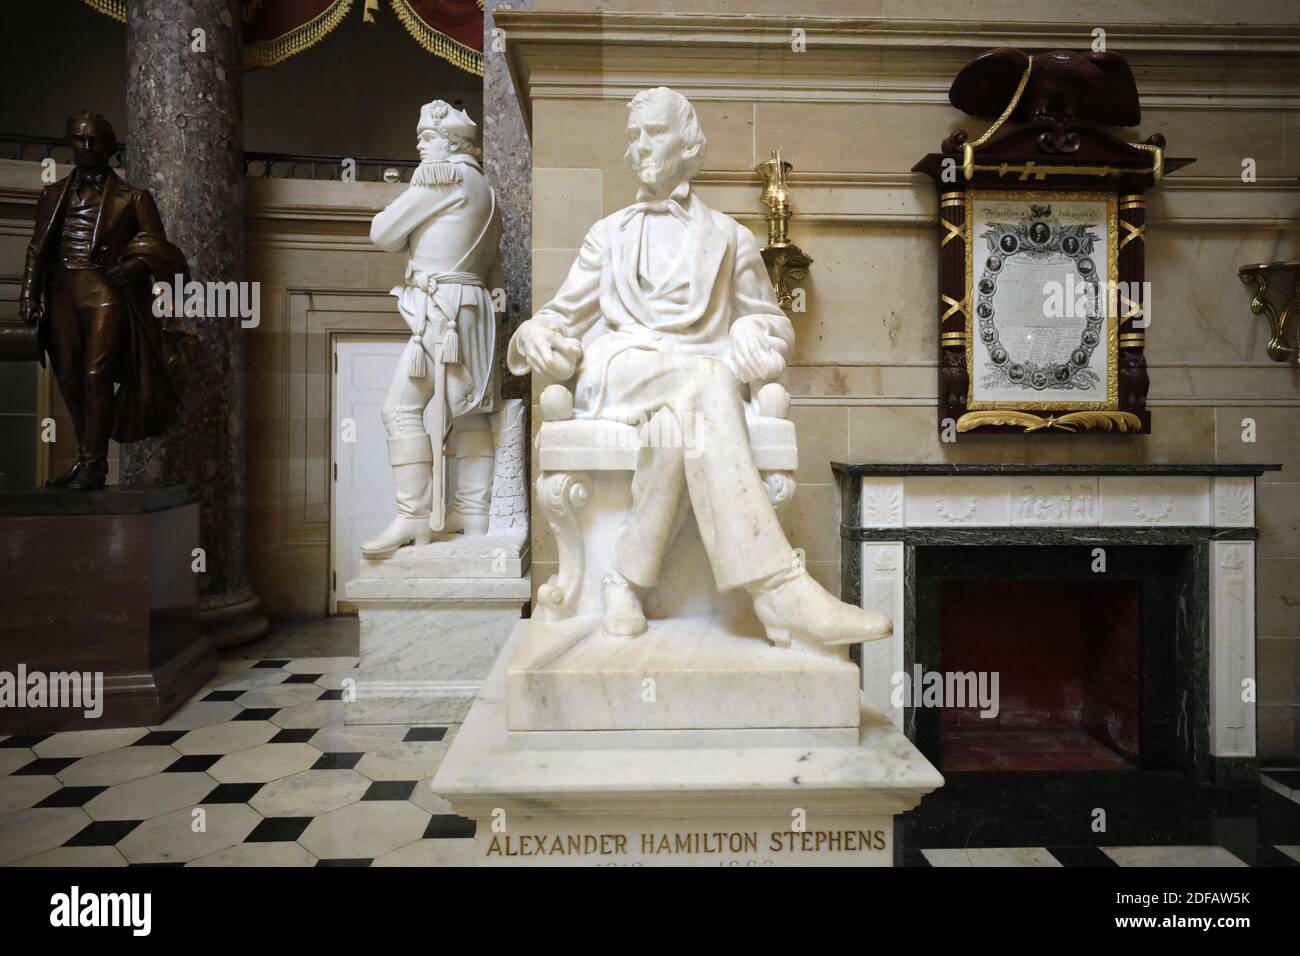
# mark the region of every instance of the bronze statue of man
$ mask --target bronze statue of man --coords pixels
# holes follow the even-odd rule
[[[175,419],[179,398],[171,378],[162,325],[151,309],[152,279],[171,281],[178,274],[189,277],[184,255],[168,241],[154,201],[148,191],[132,187],[117,176],[108,163],[118,146],[112,127],[102,115],[83,111],[67,121],[67,142],[73,153],[74,172],[43,189],[36,207],[34,232],[27,254],[19,305],[21,320],[37,327],[42,354],[47,354],[78,438],[78,459],[67,472],[46,482],[47,486],[83,490],[101,489],[106,482],[108,439],[126,443],[159,434]]]

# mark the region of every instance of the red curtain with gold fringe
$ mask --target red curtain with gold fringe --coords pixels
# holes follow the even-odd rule
[[[243,64],[245,68],[271,66],[315,45],[341,24],[346,16],[357,6],[363,21],[371,22],[378,12],[381,0],[246,0],[243,19]],[[475,75],[483,74],[483,17],[482,0],[389,0],[391,11],[412,37],[426,50]],[[91,7],[122,22],[126,20],[127,0],[83,0]]]

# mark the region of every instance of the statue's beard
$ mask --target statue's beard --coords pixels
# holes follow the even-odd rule
[[[675,184],[680,175],[680,164],[672,163],[665,163],[652,158],[647,158],[636,162],[636,172],[642,183],[653,188],[657,188]]]

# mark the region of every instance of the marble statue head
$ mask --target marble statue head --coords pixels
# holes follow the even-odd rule
[[[118,147],[114,131],[107,119],[100,114],[84,110],[67,119],[66,141],[72,151],[74,164],[79,167],[90,169],[108,168],[110,158]]]
[[[679,182],[692,179],[703,165],[707,144],[692,104],[683,96],[665,86],[639,91],[628,104],[628,146],[624,159],[643,184],[656,193],[666,194]]]
[[[418,147],[422,161],[427,162],[444,160],[452,154],[466,154],[481,159],[481,152],[477,146],[478,128],[468,114],[441,100],[434,100],[422,107],[417,127]]]

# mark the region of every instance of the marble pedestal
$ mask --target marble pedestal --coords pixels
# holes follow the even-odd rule
[[[461,722],[531,596],[527,545],[522,531],[405,547],[384,561],[362,561],[360,576],[347,583],[346,595],[358,608],[360,623],[360,659],[354,697],[344,690],[346,724],[442,724]]]
[[[477,864],[538,866],[627,865],[893,865],[893,817],[916,806],[922,796],[942,785],[942,777],[892,724],[873,711],[861,709],[854,739],[841,743],[825,741],[822,728],[735,728],[701,739],[698,730],[511,731],[506,713],[509,674],[531,622],[519,621],[433,780],[432,789],[450,801],[455,812],[476,821]],[[749,675],[736,671],[730,680],[743,685]],[[776,731],[785,738],[757,736]]]

